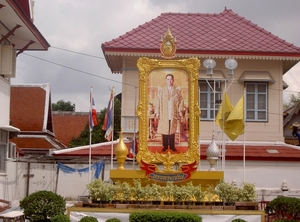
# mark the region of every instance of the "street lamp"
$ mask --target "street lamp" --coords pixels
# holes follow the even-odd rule
[[[218,146],[216,146],[215,137],[214,139],[215,127],[215,120],[216,116],[215,114],[216,102],[215,93],[223,93],[227,91],[231,85],[234,80],[233,76],[234,74],[234,70],[237,68],[238,64],[236,60],[232,58],[227,59],[225,62],[225,66],[227,69],[227,78],[222,80],[218,79],[217,81],[219,82],[224,81],[224,90],[220,90],[220,86],[216,89],[215,79],[213,77],[213,69],[216,65],[216,62],[212,59],[211,58],[203,60],[203,65],[206,69],[206,73],[208,78],[206,81],[213,92],[214,98],[214,127],[212,140],[210,145],[207,150],[207,151],[210,155],[208,159],[209,162],[211,166],[210,170],[214,170],[214,165],[216,165],[219,158],[219,156],[220,152],[217,152]],[[223,130],[222,139],[222,169],[224,172],[225,168],[225,139],[224,132]],[[208,82],[209,79],[214,81],[214,83],[213,88],[211,85],[209,81]],[[228,81],[230,85],[226,86],[226,84]],[[220,104],[220,100],[218,100],[218,104]],[[224,116],[223,116],[222,120],[224,121]],[[224,122],[223,123],[223,127],[224,126]]]

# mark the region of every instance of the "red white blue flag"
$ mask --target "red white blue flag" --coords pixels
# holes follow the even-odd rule
[[[111,90],[110,98],[107,109],[102,128],[102,130],[106,130],[105,137],[109,142],[111,140],[113,131],[113,114],[114,116],[113,109],[113,90]]]
[[[133,158],[137,155],[138,151],[137,141],[135,137],[132,141],[132,142],[129,154],[128,153],[128,158]]]
[[[90,103],[89,120],[89,126],[90,132],[92,131],[94,126],[98,125],[97,119],[97,115],[96,111],[95,104],[93,96],[93,89],[91,86],[90,97]]]

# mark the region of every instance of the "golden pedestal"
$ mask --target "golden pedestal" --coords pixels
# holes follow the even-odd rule
[[[185,184],[191,181],[192,181],[194,186],[200,184],[203,188],[207,186],[208,185],[213,185],[215,186],[219,181],[224,179],[224,172],[222,171],[194,171],[190,179],[182,182],[176,182],[176,184],[181,185]],[[140,179],[143,186],[149,183],[151,183],[150,184],[155,182],[158,184],[163,185],[166,183],[160,182],[152,181],[145,177],[145,171],[139,170],[121,170],[115,169],[117,170],[110,170],[110,177],[112,181],[128,182],[129,184],[133,184],[133,179]]]

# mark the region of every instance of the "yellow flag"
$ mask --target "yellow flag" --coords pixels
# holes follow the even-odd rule
[[[216,118],[216,124],[226,133],[223,127],[223,123],[225,123],[233,108],[232,104],[231,103],[226,92],[225,91],[223,99],[218,111]],[[224,116],[224,120],[223,122],[223,118]],[[224,113],[223,111],[224,109]]]
[[[244,95],[243,95],[231,112],[227,119],[226,120],[224,126],[224,131],[229,138],[233,141],[234,140],[240,135],[244,134]]]

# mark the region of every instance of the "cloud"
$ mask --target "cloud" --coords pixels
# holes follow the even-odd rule
[[[38,52],[24,52],[17,57],[17,77],[12,80],[12,84],[51,83],[52,103],[62,99],[76,104],[76,111],[89,111],[89,95],[90,87],[93,86],[97,112],[106,107],[109,97],[109,87],[115,87],[116,94],[121,93],[121,87],[122,76],[118,74],[112,74],[104,58],[101,48],[101,44],[116,38],[149,21],[166,12],[219,13],[226,7],[234,12],[287,41],[300,47],[300,38],[299,27],[300,15],[299,11],[300,1],[262,0],[228,0],[218,1],[204,0],[200,1],[194,0],[181,1],[177,0],[128,0],[124,1],[118,0],[100,0],[96,1],[80,0],[54,0],[48,1],[36,0],[34,8],[34,23],[51,46],[48,51]],[[299,72],[299,65],[292,69],[284,76],[284,80],[291,86],[287,89],[297,93],[300,85],[297,75]]]

